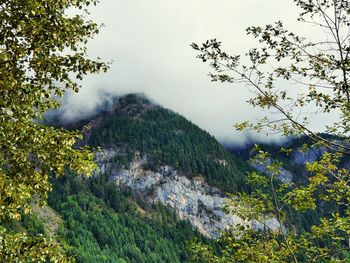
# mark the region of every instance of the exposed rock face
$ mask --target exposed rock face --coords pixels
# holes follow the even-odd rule
[[[152,203],[160,202],[176,211],[180,219],[189,220],[202,234],[212,237],[217,237],[221,231],[229,228],[238,224],[245,225],[249,225],[257,229],[261,229],[265,227],[272,229],[276,229],[279,225],[276,219],[272,218],[267,219],[264,223],[258,222],[247,222],[235,215],[229,215],[221,210],[227,204],[227,200],[222,192],[215,188],[208,185],[201,176],[190,179],[169,166],[161,166],[157,172],[143,169],[143,165],[148,162],[146,157],[142,158],[137,154],[128,169],[118,169],[114,166],[112,161],[114,157],[123,153],[111,149],[101,151],[96,154],[96,160],[99,166],[99,172],[107,172],[110,178],[115,181],[117,185],[121,187],[125,186],[129,187],[139,194],[146,200]]]
[[[267,170],[267,166],[271,165],[272,164],[272,160],[271,158],[267,158],[264,163],[256,162],[251,162],[251,166],[257,170],[267,174],[272,174],[268,171]],[[282,167],[278,170],[280,170],[280,174],[279,174],[278,178],[282,183],[289,184],[293,181],[293,174],[289,171]]]
[[[325,147],[318,148],[313,146],[306,150],[305,152],[300,149],[296,149],[292,154],[290,160],[292,165],[299,167],[304,168],[305,164],[314,162],[320,159],[320,158],[326,151]],[[274,160],[268,157],[264,162],[251,162],[250,165],[255,169],[262,172],[268,174],[272,174],[268,171],[267,166],[271,165]],[[280,174],[277,178],[283,183],[289,184],[293,182],[293,173],[281,166],[280,170]],[[304,170],[303,173],[307,173]]]
[[[292,155],[293,162],[297,165],[304,165],[308,162],[312,163],[313,162],[317,161],[326,151],[326,148],[324,147],[319,148],[313,147],[312,147],[304,152],[303,152],[299,150],[294,151]]]

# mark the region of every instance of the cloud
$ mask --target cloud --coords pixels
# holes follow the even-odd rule
[[[245,28],[251,25],[263,25],[279,20],[284,20],[286,25],[293,30],[301,29],[296,22],[297,10],[292,1],[268,0],[264,1],[242,0],[131,0],[103,0],[98,6],[91,9],[91,18],[99,23],[106,24],[88,47],[90,57],[102,57],[105,61],[115,61],[107,74],[88,76],[83,83],[83,88],[78,94],[68,93],[62,108],[62,117],[68,120],[88,115],[112,96],[133,92],[142,92],[160,104],[183,115],[221,140],[244,144],[247,136],[234,131],[232,124],[240,121],[256,119],[268,114],[258,109],[252,109],[246,102],[251,95],[244,86],[212,83],[207,76],[210,68],[195,58],[196,54],[190,47],[191,42],[202,42],[211,38],[220,39],[228,50],[238,54],[243,54],[250,48],[256,46],[256,41],[245,34]],[[278,136],[271,139],[278,140]]]

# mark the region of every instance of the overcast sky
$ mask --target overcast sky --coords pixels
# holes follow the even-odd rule
[[[189,47],[192,42],[200,43],[215,37],[224,43],[224,48],[236,54],[243,54],[250,48],[255,46],[256,42],[252,37],[246,36],[245,29],[251,25],[263,25],[279,20],[283,21],[287,28],[297,31],[301,29],[296,20],[298,12],[292,0],[129,0],[101,0],[99,5],[91,9],[91,18],[97,22],[105,24],[100,33],[88,46],[89,54],[92,58],[98,56],[107,61],[114,61],[108,73],[97,76],[93,75],[86,78],[83,84],[84,88],[79,94],[67,96],[66,117],[74,116],[93,110],[101,101],[101,94],[106,91],[116,94],[124,94],[130,92],[142,92],[158,103],[183,115],[221,140],[226,140],[238,143],[244,141],[244,137],[232,128],[233,123],[249,119],[253,120],[266,114],[252,108],[246,102],[251,95],[244,87],[237,85],[230,85],[210,82],[207,74],[211,69],[196,58],[196,52]]]

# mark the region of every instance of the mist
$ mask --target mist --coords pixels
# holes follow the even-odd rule
[[[220,141],[228,143],[243,144],[248,140],[269,141],[279,141],[282,137],[241,133],[234,131],[233,123],[249,120],[255,120],[269,114],[258,109],[254,109],[246,102],[252,95],[244,86],[215,83],[211,82],[207,75],[210,70],[209,66],[196,59],[196,52],[189,47],[192,42],[200,43],[212,38],[216,38],[223,42],[223,48],[234,54],[244,54],[257,43],[252,37],[246,36],[245,29],[252,25],[263,25],[280,20],[292,31],[302,30],[296,21],[298,12],[292,1],[268,0],[264,1],[242,0],[190,0],[150,0],[146,1],[134,0],[123,1],[119,0],[104,0],[90,11],[92,20],[104,24],[99,34],[87,45],[90,58],[99,57],[112,64],[107,74],[87,76],[82,83],[83,87],[79,93],[67,93],[59,111],[62,119],[68,122],[87,117],[104,105],[114,97],[129,93],[144,93],[147,97],[163,106],[181,114],[199,126],[212,134]]]

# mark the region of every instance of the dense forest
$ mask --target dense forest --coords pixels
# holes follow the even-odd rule
[[[55,236],[60,243],[64,244],[68,254],[80,262],[193,262],[191,253],[188,249],[190,242],[195,239],[218,248],[221,244],[211,241],[200,234],[189,222],[179,220],[175,210],[170,209],[159,203],[153,204],[148,203],[127,187],[119,188],[111,181],[108,173],[96,174],[92,177],[78,176],[68,169],[63,178],[52,177],[53,190],[49,195],[48,203],[62,220]],[[112,105],[102,111],[91,119],[73,125],[83,129],[85,137],[83,143],[95,149],[119,149],[123,154],[114,157],[113,162],[118,168],[127,167],[137,152],[148,159],[143,168],[157,171],[161,165],[171,165],[189,178],[200,175],[204,177],[209,184],[230,192],[242,191],[249,192],[251,187],[246,181],[246,174],[253,169],[249,168],[248,159],[255,154],[252,146],[242,150],[228,150],[216,141],[212,136],[178,114],[153,104],[141,96],[132,94],[120,98]],[[284,162],[284,167],[294,174],[293,184],[304,185],[307,177],[304,167],[295,165],[290,154],[280,150],[280,145],[262,144],[260,148],[270,153],[272,159]],[[327,204],[333,206],[299,213],[289,209],[290,227],[301,229],[308,229],[319,222],[320,217],[335,209],[334,204]],[[48,235],[45,222],[34,214],[24,215],[20,227],[26,228],[31,236]],[[294,151],[312,143],[308,138],[302,137],[290,141],[283,146]],[[8,225],[8,229],[17,229],[18,225]]]
[[[53,190],[49,195],[48,204],[55,210],[62,221],[57,231],[57,239],[64,244],[69,255],[82,262],[191,262],[191,255],[187,245],[194,239],[207,243],[213,242],[200,234],[189,222],[179,220],[176,212],[159,203],[150,204],[126,187],[119,188],[111,181],[108,174],[97,174],[92,177],[79,176],[68,170],[63,177],[58,179],[52,176]],[[93,148],[120,149],[126,154],[116,156],[113,161],[118,167],[128,166],[137,150],[143,156],[147,156],[148,161],[144,168],[156,171],[161,165],[171,165],[189,178],[200,175],[204,177],[210,184],[232,192],[245,189],[244,178],[248,165],[228,152],[215,138],[178,114],[151,103],[142,96],[132,94],[120,98],[112,105],[90,120],[75,124],[85,131],[85,143]],[[46,232],[43,222],[34,215],[24,217],[23,224],[33,235]],[[97,120],[98,125],[92,125]]]
[[[205,178],[210,185],[216,186],[228,192],[234,192],[238,190],[246,190],[245,175],[249,168],[247,164],[240,159],[230,153],[211,135],[186,119],[182,116],[160,106],[153,105],[146,99],[134,94],[130,94],[119,99],[117,103],[117,114],[111,114],[102,121],[102,124],[92,129],[88,140],[88,144],[93,147],[112,148],[116,147],[125,150],[127,156],[122,156],[116,161],[122,164],[126,165],[131,161],[135,151],[139,151],[142,156],[147,156],[148,160],[147,165],[147,169],[156,170],[161,165],[170,165],[184,173],[189,177],[201,175]]]
[[[190,256],[185,246],[191,239],[196,238],[208,242],[185,221],[180,221],[173,212],[160,204],[156,205],[149,205],[134,197],[128,189],[117,189],[113,183],[109,182],[107,176],[103,176],[92,178],[83,178],[68,172],[64,178],[54,181],[54,188],[49,197],[49,203],[58,213],[65,223],[58,231],[58,237],[66,243],[69,253],[77,258],[77,262],[182,262],[189,262]]]
[[[292,180],[287,189],[293,189],[297,187],[305,187],[309,183],[310,173],[306,170],[305,165],[308,162],[318,161],[324,152],[334,152],[334,150],[327,149],[322,145],[316,144],[307,136],[303,135],[296,137],[289,137],[286,141],[279,143],[261,143],[258,145],[258,149],[267,153],[268,153],[269,158],[275,162],[283,163],[283,169],[287,170],[293,175]],[[296,211],[292,209],[288,209],[286,212],[288,216],[288,226],[291,228],[310,231],[311,227],[320,223],[320,219],[323,217],[330,217],[332,212],[336,211],[343,215],[343,207],[338,205],[336,201],[324,202],[317,200],[318,205],[316,209],[307,209],[304,211]],[[228,151],[249,163],[258,152],[253,143],[244,147],[233,147],[229,145],[225,145]],[[324,138],[340,142],[344,141],[344,138],[324,133],[320,133],[318,134]],[[338,162],[339,167],[348,168],[349,166],[349,158],[346,156],[342,156]],[[271,194],[269,187],[254,186],[264,192]],[[275,180],[275,185],[281,185],[280,180]],[[325,194],[325,189],[320,189],[319,194]],[[295,160],[299,157],[299,161]]]
[[[69,255],[76,258],[78,262],[192,262],[188,243],[195,239],[205,243],[217,244],[204,237],[187,222],[179,220],[175,212],[159,203],[149,204],[127,187],[119,188],[111,181],[108,174],[96,174],[92,177],[79,176],[68,170],[64,177],[59,179],[52,177],[53,190],[49,195],[49,204],[63,221],[57,232],[57,237],[60,242],[65,244]],[[209,184],[230,192],[242,191],[249,192],[251,187],[246,181],[246,174],[253,169],[249,168],[248,159],[255,155],[252,146],[239,151],[235,150],[228,151],[225,147],[218,143],[215,138],[178,114],[154,104],[142,96],[131,94],[117,99],[113,105],[109,105],[98,114],[90,119],[73,124],[72,127],[83,129],[85,137],[83,143],[95,149],[118,149],[123,153],[114,157],[113,162],[118,168],[127,167],[133,159],[136,151],[148,159],[143,168],[157,171],[161,165],[171,165],[189,178],[200,175],[204,177]],[[286,152],[280,151],[280,145],[262,144],[261,149],[268,151],[273,159],[284,163],[285,168],[294,174],[294,184],[304,184],[307,177],[303,166],[296,166]],[[324,208],[323,210],[307,211],[303,213],[295,213],[292,209],[288,213],[291,225],[300,229],[308,229],[313,225],[319,223],[319,218],[332,209]],[[46,233],[44,225],[35,215],[24,216],[22,224],[33,236]],[[295,150],[313,142],[303,136],[302,138],[291,140],[283,146]]]
[[[283,147],[266,145],[232,155],[208,133],[176,113],[154,104],[144,97],[133,94],[117,98],[109,105],[110,95],[116,92],[106,87],[85,93],[78,100],[67,98],[71,92],[79,92],[84,84],[88,88],[92,82],[84,76],[116,70],[99,57],[102,42],[94,45],[96,49],[88,52],[88,41],[99,33],[101,26],[89,18],[99,0],[60,1],[54,0],[6,0],[1,2],[0,47],[0,262],[221,262],[350,262],[350,124],[350,30],[350,0],[293,0],[294,7],[284,5],[286,22],[280,20],[263,26],[249,26],[245,32],[256,41],[243,53],[239,47],[231,54],[220,39],[214,38],[191,44],[197,58],[211,68],[209,75],[211,81],[237,85],[253,93],[243,101],[264,112],[260,120],[248,121],[250,113],[234,125],[236,130],[298,137]],[[185,54],[175,46],[183,46],[184,32],[200,37],[208,28],[203,19],[210,24],[216,23],[220,32],[225,32],[226,10],[250,10],[250,14],[265,14],[274,9],[274,5],[245,5],[243,1],[226,6],[202,5],[201,12],[182,3],[178,6],[155,6],[148,8],[161,16],[148,20],[150,14],[135,6],[124,6],[109,0],[108,9],[95,13],[97,18],[109,11],[118,18],[123,17],[125,29],[109,19],[113,33],[119,31],[120,41],[110,41],[108,55],[112,60],[118,50],[123,74],[111,73],[107,86],[123,82],[123,91],[138,88],[156,91],[161,96],[176,95],[173,102],[182,105],[181,99],[190,100],[195,91],[196,69],[185,68],[174,59],[169,68],[169,48],[181,57]],[[108,101],[93,116],[66,126],[45,121],[47,111],[59,109],[50,121],[60,120],[64,123],[88,108],[103,104],[102,100]],[[221,94],[203,93],[210,96],[196,96],[203,110],[228,95],[233,95],[236,104],[244,92],[230,93],[225,91]],[[178,12],[168,12],[184,8],[191,13],[179,12],[200,24],[178,23]],[[237,114],[241,107],[228,100],[230,107],[221,108],[220,115]],[[228,14],[236,20],[228,27],[232,30],[241,26],[241,16]],[[288,19],[292,12],[303,26],[298,28]],[[146,36],[159,40],[151,43],[154,53]],[[163,93],[158,91],[161,82],[166,85]],[[134,21],[143,22],[143,27],[135,27]],[[185,91],[180,96],[169,89]],[[159,29],[153,22],[165,23]],[[136,75],[137,82],[130,81]]]

